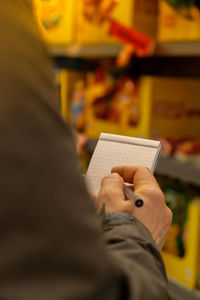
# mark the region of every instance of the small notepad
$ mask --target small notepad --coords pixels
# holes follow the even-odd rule
[[[161,148],[161,143],[158,141],[130,137],[110,134],[101,133],[100,137],[94,152],[87,171],[86,178],[86,183],[90,193],[94,195],[98,194],[102,178],[105,176],[110,174],[113,167],[122,165],[135,166],[145,166],[149,168],[153,173],[157,164],[158,159]]]

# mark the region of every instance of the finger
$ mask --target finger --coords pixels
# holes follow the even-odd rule
[[[158,187],[158,184],[155,178],[151,172],[149,168],[145,167],[137,166],[118,166],[120,167],[115,167],[110,171],[113,172],[118,173],[122,178],[123,176],[124,181],[129,183],[133,183],[135,187],[142,185],[150,185],[154,187]]]
[[[111,173],[113,174],[104,177],[101,182],[100,195],[105,194],[122,199],[126,198],[124,196],[123,190],[124,186],[124,181],[122,177],[117,173]]]

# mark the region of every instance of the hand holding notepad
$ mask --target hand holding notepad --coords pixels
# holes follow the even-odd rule
[[[161,143],[157,141],[129,137],[102,133],[98,142],[90,163],[86,176],[86,183],[91,194],[96,195],[98,194],[102,178],[105,176],[110,174],[113,167],[121,165],[138,166],[144,166],[149,168],[153,172],[154,172],[158,159],[161,147]]]
[[[97,196],[97,209],[101,208],[104,203],[105,205],[106,213],[119,212],[127,212],[138,220],[149,230],[159,249],[163,247],[167,237],[169,228],[172,221],[172,212],[166,205],[164,195],[160,189],[153,175],[147,169],[137,167],[142,166],[148,167],[153,173],[155,169],[161,148],[161,143],[157,141],[141,139],[107,134],[102,133],[99,140],[91,160],[86,177],[86,182],[91,193]],[[123,183],[126,179],[130,183],[134,182],[134,186],[136,194],[141,196],[144,204],[142,209],[135,209],[130,202],[134,202],[136,207],[135,198],[128,194],[122,191]],[[113,170],[118,176],[109,175],[114,167],[120,165],[123,167],[118,167]],[[105,178],[100,189],[101,181],[105,176]],[[130,188],[127,193],[131,192]],[[131,201],[125,201],[127,199]]]

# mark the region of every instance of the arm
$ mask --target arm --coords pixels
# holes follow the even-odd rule
[[[141,300],[146,299],[153,300],[168,299],[167,290],[167,281],[165,271],[160,253],[148,230],[136,218],[123,214],[112,214],[107,216],[107,221],[104,228],[105,232],[104,234],[108,249],[113,260],[125,276],[124,281],[126,284],[126,291],[124,288],[124,293],[122,299],[126,299]]]
[[[172,213],[166,206],[163,195],[155,179],[148,168],[134,167],[118,167],[113,169],[114,174],[108,176],[103,179],[101,188],[97,200],[97,205],[99,209],[104,203],[107,217],[105,219],[104,233],[106,242],[111,255],[120,268],[126,275],[127,283],[130,299],[167,299],[167,283],[165,271],[159,250],[163,247],[172,219]],[[125,199],[123,191],[124,182],[126,182],[134,184],[134,190],[137,195],[144,200],[144,206],[141,208],[136,208],[133,203]]]
[[[1,39],[0,56],[0,88],[1,92],[0,111],[0,190],[1,194],[0,213],[0,298],[11,300],[24,300],[97,299],[117,299],[121,276],[119,271],[110,261],[105,249],[101,231],[101,225],[96,216],[94,208],[85,188],[80,172],[78,161],[75,155],[75,147],[70,130],[65,124],[60,115],[52,69],[46,50],[40,38],[30,10],[25,0],[0,0],[0,35]]]

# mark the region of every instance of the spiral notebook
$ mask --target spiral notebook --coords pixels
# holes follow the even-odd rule
[[[86,183],[90,193],[94,195],[97,195],[100,187],[101,181],[103,177],[110,174],[113,167],[122,165],[137,166],[146,166],[154,173],[158,160],[161,148],[161,142],[152,140],[136,138],[124,136],[109,134],[105,133],[101,133],[101,134],[94,152],[89,165],[86,176]]]

